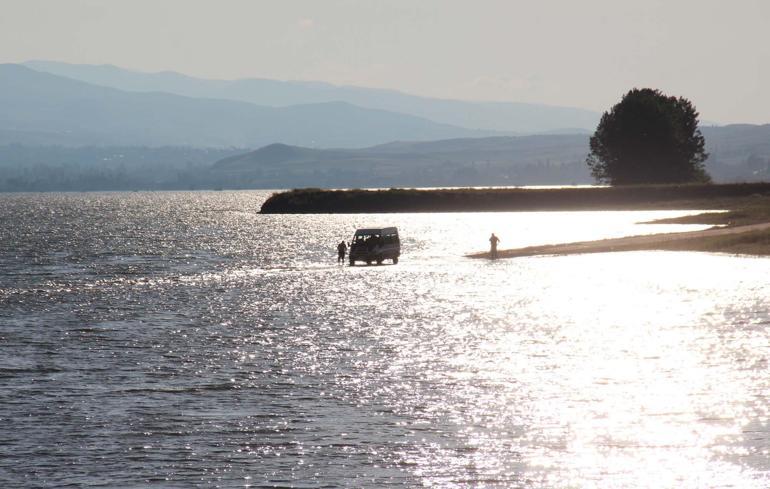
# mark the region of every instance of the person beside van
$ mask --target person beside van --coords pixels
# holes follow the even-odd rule
[[[346,253],[347,251],[347,246],[345,241],[344,240],[339,243],[337,247],[338,255],[338,263],[343,262],[344,262]]]

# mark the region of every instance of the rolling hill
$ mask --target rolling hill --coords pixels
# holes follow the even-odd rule
[[[591,178],[583,162],[587,149],[587,137],[583,135],[558,135],[552,136],[500,137],[444,140],[428,142],[397,142],[360,149],[313,149],[277,144],[270,145],[251,152],[222,159],[213,165],[212,171],[223,178],[265,188],[303,187],[307,186],[332,187],[448,186],[457,185],[517,185],[543,183],[589,183]]]
[[[216,162],[211,169],[218,175],[254,185],[278,188],[311,186],[328,187],[452,186],[475,185],[517,185],[593,183],[584,160],[589,150],[587,135],[575,134],[459,139],[419,142],[396,142],[360,149],[313,149],[274,144],[240,155],[235,155]],[[716,182],[733,182],[770,180],[770,125],[736,125],[703,128],[710,157],[706,163],[707,169]]]

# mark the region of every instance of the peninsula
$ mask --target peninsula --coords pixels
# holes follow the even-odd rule
[[[610,210],[679,209],[732,209],[736,204],[736,199],[745,199],[754,196],[770,196],[770,183],[746,183],[740,184],[635,185],[608,187],[518,188],[478,188],[353,190],[296,189],[273,194],[262,204],[260,212],[265,214],[288,213],[359,213],[533,211]]]

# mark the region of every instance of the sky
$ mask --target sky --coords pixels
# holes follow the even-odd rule
[[[0,62],[11,63],[35,59],[91,64],[110,64],[142,71],[175,71],[198,77],[224,79],[253,77],[289,80],[317,80],[340,84],[395,89],[414,94],[454,99],[516,101],[570,106],[605,111],[632,87],[656,87],[668,94],[688,97],[700,111],[702,120],[724,123],[770,123],[770,0],[531,0],[0,0]]]

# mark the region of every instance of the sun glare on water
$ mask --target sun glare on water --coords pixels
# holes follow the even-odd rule
[[[13,222],[15,231],[7,234],[0,298],[8,303],[3,320],[5,411],[8,464],[20,481],[31,472],[57,486],[130,485],[161,476],[177,485],[330,486],[354,487],[699,488],[757,488],[770,486],[770,375],[769,260],[702,253],[642,252],[479,260],[464,255],[488,249],[490,232],[496,232],[505,248],[690,229],[694,227],[637,224],[681,212],[397,214],[355,215],[262,215],[252,212],[267,195],[251,192],[13,195],[0,208],[0,223]],[[356,227],[398,226],[403,249],[398,265],[350,266],[336,262],[336,244],[351,237]],[[54,470],[66,461],[75,470]]]
[[[766,448],[759,451],[746,440],[748,427],[758,423],[767,430],[767,407],[755,397],[758,389],[767,389],[752,384],[752,375],[735,366],[763,360],[768,350],[763,330],[735,330],[725,326],[726,318],[752,305],[751,298],[730,294],[734,287],[745,286],[748,279],[761,289],[762,279],[747,270],[733,270],[728,258],[704,255],[660,252],[642,252],[611,255],[536,258],[493,264],[482,289],[458,290],[456,284],[435,284],[444,300],[470,301],[463,314],[449,317],[443,340],[449,353],[434,366],[437,377],[442,364],[454,387],[433,411],[450,420],[468,450],[460,455],[439,442],[415,460],[430,485],[446,485],[450,466],[472,478],[483,472],[489,485],[517,483],[529,487],[632,487],[637,488],[766,487]]]

